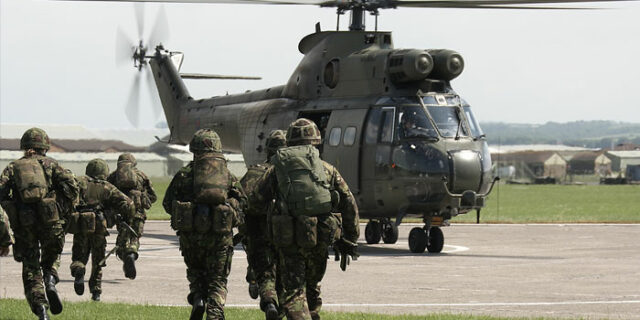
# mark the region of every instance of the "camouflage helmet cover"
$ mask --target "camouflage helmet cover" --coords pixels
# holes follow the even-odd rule
[[[286,133],[282,130],[275,130],[271,131],[265,142],[265,147],[266,145],[267,150],[273,152],[279,148],[282,147],[286,146]]]
[[[109,169],[108,165],[106,161],[98,158],[99,159],[94,159],[89,162],[86,168],[85,173],[86,175],[91,177],[97,179],[105,180],[109,173]]]
[[[25,132],[21,138],[20,143],[20,147],[22,150],[35,149],[41,149],[48,150],[50,147],[50,139],[46,132],[39,128],[34,127],[29,129]]]
[[[196,131],[189,145],[189,150],[194,153],[199,152],[221,152],[222,148],[220,137],[218,135],[214,130],[208,129],[201,129]]]
[[[131,163],[135,166],[137,163],[136,159],[134,155],[130,153],[122,153],[118,158],[118,163],[123,163],[127,162]]]
[[[316,124],[312,121],[308,119],[304,118],[300,118],[291,123],[287,131],[286,138],[288,144],[290,145],[311,144],[316,145],[321,143],[321,134]]]

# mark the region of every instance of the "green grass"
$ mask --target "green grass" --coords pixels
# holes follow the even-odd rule
[[[51,317],[54,319],[79,320],[99,319],[104,320],[132,320],[149,319],[160,320],[165,319],[169,320],[190,318],[190,307],[170,307],[146,305],[135,305],[118,303],[72,302],[64,302],[64,310],[60,315]],[[494,320],[517,319],[553,319],[551,318],[512,318],[481,316],[442,314],[420,315],[387,315],[364,313],[348,313],[326,312],[321,313],[324,319],[341,320],[450,320],[456,319],[469,320]],[[0,299],[0,320],[11,320],[34,319],[26,301],[15,299]],[[231,308],[225,308],[226,319],[264,320],[264,314],[257,309]]]
[[[602,223],[606,222],[615,223],[640,223],[640,185],[516,185],[500,184],[495,187],[487,202],[486,206],[481,212],[481,222],[486,223]],[[468,214],[456,217],[451,221],[458,222],[475,222],[475,211]]]
[[[640,185],[513,185],[500,183],[496,185],[485,206],[481,213],[481,222],[488,223],[640,223]],[[149,219],[158,220],[169,220],[169,215],[165,213],[161,205],[163,197],[171,178],[157,178],[152,181],[159,198],[148,213]],[[453,223],[475,223],[475,211],[452,219]],[[405,222],[421,222],[420,219],[406,219]]]

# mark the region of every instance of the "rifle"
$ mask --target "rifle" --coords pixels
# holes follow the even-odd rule
[[[115,215],[117,222],[118,220],[118,225],[125,228],[130,232],[136,237],[139,237],[137,233],[128,223],[126,223],[120,214],[116,214],[118,215]],[[116,252],[119,247],[117,245],[112,248],[102,260],[98,263],[101,267],[105,267],[107,259],[115,252]]]
[[[115,247],[110,250],[107,254],[98,264],[101,267],[105,267],[106,265],[106,260],[120,247],[116,245]]]

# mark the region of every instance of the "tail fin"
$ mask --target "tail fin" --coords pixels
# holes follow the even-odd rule
[[[185,104],[192,99],[179,73],[179,69],[182,63],[183,58],[183,54],[179,52],[169,52],[157,47],[155,55],[149,62],[162,104],[170,132],[169,143],[187,144],[189,140],[183,141],[179,131],[179,122],[181,113]]]

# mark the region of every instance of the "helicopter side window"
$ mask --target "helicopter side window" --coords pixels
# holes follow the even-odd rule
[[[381,110],[377,108],[373,108],[369,112],[368,120],[365,133],[365,143],[370,145],[377,143],[380,120],[381,114]]]
[[[380,134],[380,142],[384,142],[388,143],[392,142],[393,138],[393,134],[394,112],[394,108],[385,108],[382,112],[382,126]]]
[[[466,128],[461,122],[460,116],[457,110],[457,107],[441,106],[427,106],[428,110],[434,121],[440,133],[444,137],[468,136]]]
[[[343,144],[346,146],[351,146],[355,143],[356,137],[356,127],[347,127],[345,130],[343,140]]]
[[[484,134],[482,130],[474,116],[469,105],[463,105],[463,109],[467,118],[471,131],[473,137],[476,138],[484,137]]]
[[[329,145],[332,146],[337,146],[339,145],[342,132],[342,129],[339,127],[333,127],[330,132],[329,141]]]
[[[422,107],[420,106],[412,106],[408,107],[404,107],[399,113],[398,119],[397,138],[401,139],[420,138],[431,138],[429,139],[437,138],[437,133],[428,119]]]

